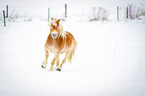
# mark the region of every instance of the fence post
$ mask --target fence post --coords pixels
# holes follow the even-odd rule
[[[126,8],[126,16],[127,20],[129,17],[128,14],[129,16],[129,11],[127,6]]]
[[[117,6],[117,19],[119,22],[119,6]]]
[[[5,11],[3,9],[3,14],[4,22],[4,26],[6,26],[5,15]]]
[[[48,8],[48,21],[49,23],[50,15],[50,8]]]
[[[8,4],[6,7],[6,18],[8,18]]]
[[[65,4],[65,17],[67,17],[67,4]]]

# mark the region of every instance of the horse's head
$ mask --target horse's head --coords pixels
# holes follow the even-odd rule
[[[53,20],[50,25],[50,33],[53,39],[57,38],[58,35],[59,37],[60,33],[60,23],[59,23],[61,19],[57,19],[59,20]]]

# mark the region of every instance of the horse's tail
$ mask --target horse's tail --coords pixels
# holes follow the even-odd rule
[[[68,60],[71,64],[72,55],[73,56],[78,44],[76,40],[74,43],[73,50],[72,48],[69,58],[68,56]]]

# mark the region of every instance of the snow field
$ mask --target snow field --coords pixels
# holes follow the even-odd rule
[[[106,22],[74,23],[66,22],[62,22],[64,29],[71,32],[74,36],[78,42],[78,46],[71,64],[66,62],[63,67],[62,72],[52,72],[48,71],[52,60],[54,55],[51,52],[48,61],[48,67],[44,70],[40,67],[44,59],[44,45],[47,37],[49,33],[49,29],[46,22],[40,22],[21,22],[9,23],[7,27],[0,27],[0,65],[1,63],[0,72],[0,95],[3,96],[33,96],[31,95],[40,96],[40,95],[47,96],[58,96],[56,95],[65,96],[128,96],[144,96],[145,80],[144,76],[145,74],[145,41],[144,24],[134,24],[127,22]],[[62,61],[64,54],[60,58]]]
[[[7,26],[3,27],[3,23],[2,13],[0,13],[0,81],[0,96],[144,96],[145,94],[145,30],[144,23],[145,17],[143,16],[137,19],[131,21],[129,20],[125,20],[126,7],[129,3],[136,7],[140,7],[144,4],[144,0],[129,0],[125,1],[119,0],[116,1],[112,0],[93,0],[89,1],[79,0],[40,0],[22,0],[24,1],[16,0],[0,0],[0,12],[4,11],[6,5],[9,5],[9,16],[12,10],[16,8],[16,12],[20,17],[14,22],[7,22]],[[49,33],[48,22],[46,22],[48,17],[48,6],[50,9],[51,17],[60,18],[64,18],[64,4],[68,4],[68,15],[67,22],[62,22],[65,30],[70,31],[78,42],[78,47],[75,53],[71,65],[67,62],[65,63],[61,72],[54,71],[52,72],[49,71],[50,65],[54,56],[51,52],[50,54],[47,67],[45,70],[40,67],[45,57],[44,46],[47,37]],[[109,20],[104,22],[88,22],[92,7],[104,7],[109,13]],[[121,21],[117,22],[116,9],[119,5],[120,16],[120,20]],[[64,53],[60,58],[61,62],[65,55]],[[32,18],[31,22],[27,22],[31,20]],[[77,23],[82,22],[84,23]]]

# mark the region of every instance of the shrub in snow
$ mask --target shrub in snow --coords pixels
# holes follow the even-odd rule
[[[19,19],[20,20],[25,22],[25,21],[40,20],[45,20],[45,22],[48,18],[47,17],[47,8],[46,10],[39,8],[41,9],[37,8],[32,9],[34,8],[27,9],[23,8],[25,9],[19,8],[9,8],[9,17],[8,15],[7,21],[12,22],[14,22]],[[3,21],[3,13],[1,17],[1,14],[0,13],[0,22],[2,17],[2,21]]]
[[[145,15],[145,8],[141,6],[139,6],[139,7],[132,4],[128,4],[127,8],[128,6],[128,18],[130,19],[134,19],[139,17]]]
[[[17,20],[20,16],[19,15],[19,10],[17,9],[12,9],[9,13],[8,21],[12,21],[13,22]]]
[[[12,9],[9,13],[8,21],[10,21],[14,22],[15,21],[19,18],[23,18],[25,22],[26,21],[31,21],[32,19],[32,17],[30,13],[28,13],[28,10],[16,9]]]
[[[31,12],[27,11],[29,10],[24,10],[24,12],[22,16],[23,19],[24,17],[24,21],[32,21],[32,18],[35,16],[32,16]]]
[[[2,20],[2,14],[0,12],[0,22],[4,22]]]
[[[100,8],[93,7],[91,11],[90,12],[90,21],[99,21],[99,20],[103,21],[108,20],[109,13],[108,10],[107,10],[103,7],[98,7]]]

